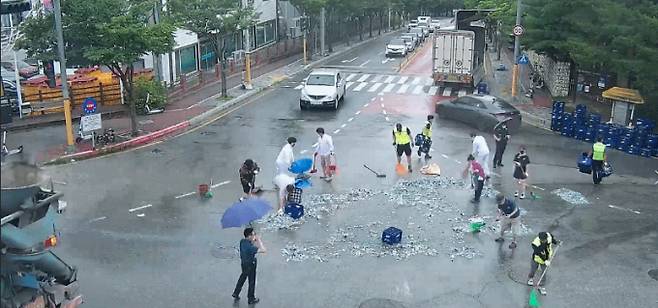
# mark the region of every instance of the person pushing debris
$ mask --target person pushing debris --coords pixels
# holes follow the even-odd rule
[[[396,146],[397,158],[397,164],[400,165],[401,163],[401,157],[404,152],[407,158],[408,167],[408,171],[412,172],[411,160],[412,146],[411,137],[412,135],[410,129],[401,125],[403,124],[397,123],[393,132],[393,145]]]
[[[489,157],[490,151],[488,146],[484,137],[476,134],[473,131],[470,135],[473,141],[472,144],[472,154],[479,163],[483,167],[488,179],[490,174],[489,163]]]
[[[512,234],[512,241],[509,246],[510,249],[513,249],[517,247],[516,239],[520,223],[520,210],[516,204],[511,200],[507,198],[502,194],[498,193],[496,197],[496,201],[498,206],[498,214],[496,220],[500,220],[501,224],[500,236],[494,240],[497,242],[504,242],[504,233],[508,230],[510,230]]]
[[[531,245],[533,250],[530,273],[529,272],[527,284],[539,289],[539,290],[542,295],[546,295],[548,291],[543,287],[538,287],[542,283],[541,279],[545,277],[545,272],[550,264],[554,253],[554,249],[553,245],[559,245],[560,242],[549,232],[539,232],[538,236],[532,241]],[[539,279],[534,279],[539,268],[540,272]]]

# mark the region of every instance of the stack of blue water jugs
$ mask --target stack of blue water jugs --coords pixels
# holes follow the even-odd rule
[[[609,147],[635,155],[640,155],[645,157],[652,156],[658,156],[658,135],[652,133],[655,127],[655,123],[647,119],[639,118],[636,120],[636,124],[633,128],[629,128],[616,124],[611,124],[601,123],[601,115],[592,113],[588,114],[587,109],[585,105],[578,105],[573,113],[568,113],[564,111],[565,103],[560,101],[554,101],[551,116],[551,130],[558,132],[564,136],[570,137],[589,142],[594,142],[598,136],[602,138],[604,143]]]

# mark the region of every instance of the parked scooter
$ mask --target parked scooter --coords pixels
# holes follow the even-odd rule
[[[23,146],[21,145],[19,146],[15,149],[9,150],[7,146],[6,145],[6,140],[7,132],[3,130],[2,145],[1,153],[2,159],[3,159],[8,156],[18,154],[23,152]]]

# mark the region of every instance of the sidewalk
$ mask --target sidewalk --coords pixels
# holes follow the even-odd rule
[[[12,148],[22,144],[25,148],[25,153],[30,161],[37,163],[60,163],[89,158],[150,143],[166,137],[176,135],[189,128],[200,125],[212,120],[224,111],[277,83],[313,66],[319,65],[353,48],[380,37],[376,35],[361,42],[352,42],[349,46],[334,44],[332,53],[324,57],[313,55],[315,60],[304,65],[299,55],[288,57],[275,62],[264,64],[254,68],[252,81],[253,90],[246,90],[241,88],[241,75],[237,74],[227,78],[228,90],[228,99],[221,99],[220,81],[211,80],[182,95],[179,95],[169,103],[165,112],[161,114],[138,116],[140,136],[130,139],[130,119],[125,111],[122,115],[109,118],[103,117],[103,127],[115,129],[119,142],[94,151],[89,140],[77,145],[74,153],[66,153],[66,138],[63,122],[54,125],[36,127],[8,132],[7,147]],[[77,133],[78,122],[74,121],[74,134]],[[392,32],[382,32],[382,37]]]

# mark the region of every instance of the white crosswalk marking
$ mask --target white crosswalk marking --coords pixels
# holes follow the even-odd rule
[[[353,82],[347,82],[346,85],[346,90],[350,88],[350,86],[351,86],[355,83]]]
[[[353,89],[353,91],[357,91],[357,92],[362,90],[366,85],[367,87],[367,83],[363,82],[361,83]]]
[[[398,94],[402,94],[406,93],[407,89],[408,91],[409,85],[405,84],[403,85],[399,88],[397,92]]]
[[[397,85],[395,84],[387,84],[385,88],[381,91],[385,93],[392,91],[391,90]]]
[[[302,86],[304,85],[299,84],[301,85],[296,86],[294,89],[298,90],[304,87]]]
[[[443,92],[443,94],[442,92],[443,96],[451,96],[452,90],[452,88],[450,87],[446,87]]]
[[[396,76],[391,75],[383,82],[388,83],[392,83],[393,81],[396,77]]]
[[[467,94],[466,90],[462,89],[461,88],[458,92],[458,97],[461,97],[466,95]]]
[[[398,81],[397,83],[400,84],[404,84],[409,77],[405,76],[402,76]]]
[[[417,95],[421,94],[422,92],[423,94],[423,86],[421,85],[419,85],[415,87],[412,93],[412,94]]]
[[[351,81],[353,79],[358,75],[356,74],[350,74],[346,79],[347,81]]]
[[[421,82],[421,78],[419,77],[415,77],[413,81],[412,80],[412,84],[416,85],[420,83]]]
[[[428,94],[433,96],[436,95],[437,91],[438,91],[438,87],[436,86],[431,86],[429,90]]]
[[[385,76],[381,75],[376,75],[369,81],[372,82],[380,82],[380,78],[381,79]]]
[[[434,84],[434,80],[432,78],[429,78],[425,79],[425,85],[430,86],[432,86]]]
[[[368,74],[365,74],[361,76],[362,77],[357,80],[359,82],[364,82],[372,75]]]
[[[368,88],[368,92],[374,92],[383,84],[381,83],[375,83],[369,90]]]

